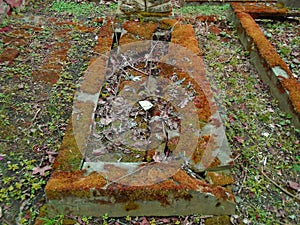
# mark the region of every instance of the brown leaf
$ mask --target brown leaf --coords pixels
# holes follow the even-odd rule
[[[234,139],[240,143],[242,143],[240,144],[244,143],[244,139],[242,137],[238,136],[234,136]]]
[[[37,174],[38,172],[41,176],[45,176],[45,172],[48,170],[50,170],[53,168],[51,166],[47,165],[48,166],[40,167],[34,167],[33,170],[33,174]]]
[[[288,181],[288,183],[289,187],[297,191],[300,191],[300,185],[297,183],[292,181]]]
[[[164,218],[163,217],[162,222],[165,224],[170,224],[171,223],[170,219]]]
[[[94,149],[93,151],[93,155],[98,156],[103,155],[108,153],[110,152],[106,149],[108,148],[105,148],[104,146],[98,149]]]
[[[149,225],[150,224],[146,218],[144,217],[141,223],[139,224],[142,225]]]

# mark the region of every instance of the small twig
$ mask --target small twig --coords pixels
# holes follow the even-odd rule
[[[50,100],[48,99],[50,98],[46,98],[44,99],[43,99],[35,101],[35,103],[40,103],[46,101]]]
[[[3,45],[3,47],[5,47],[9,45],[14,41],[12,40],[8,42]]]
[[[247,178],[247,175],[244,169],[242,172],[244,176],[243,181],[242,179],[242,184],[237,193],[240,194],[243,188],[243,184],[244,184]]]
[[[208,29],[208,27],[207,20],[205,20],[205,32],[207,35],[208,32],[209,27]]]
[[[139,72],[147,76],[148,76],[148,73],[144,72],[145,71],[140,70],[137,68],[129,64],[128,66],[132,69],[137,71],[138,72]]]
[[[286,194],[300,202],[300,198],[290,192],[282,187],[269,177],[265,174],[263,170],[259,169],[258,169],[261,174],[274,185]]]
[[[231,61],[231,60],[235,55],[233,53],[228,59],[220,63],[225,63],[223,64],[228,63]]]
[[[234,163],[241,155],[242,154],[238,154],[233,160]]]
[[[41,110],[40,107],[35,114],[32,120],[32,122],[35,121],[36,118],[38,114]]]
[[[7,142],[7,143],[11,141],[3,139],[2,139],[0,139],[0,142]]]

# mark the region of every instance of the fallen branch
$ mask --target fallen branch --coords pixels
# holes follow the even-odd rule
[[[300,198],[290,192],[282,187],[269,177],[265,174],[263,170],[258,169],[261,174],[274,185],[286,194],[300,202]]]

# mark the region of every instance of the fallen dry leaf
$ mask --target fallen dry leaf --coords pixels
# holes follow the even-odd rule
[[[289,187],[297,191],[300,191],[300,185],[297,183],[292,181],[288,181],[288,183]]]
[[[142,225],[149,225],[149,224],[148,220],[144,217],[141,223],[139,224]]]
[[[33,170],[33,174],[38,174],[38,172],[41,176],[45,176],[45,172],[48,170],[50,170],[53,168],[51,166],[47,165],[48,166],[40,167],[34,167]]]

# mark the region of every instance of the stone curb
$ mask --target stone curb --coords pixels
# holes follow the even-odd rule
[[[234,12],[233,19],[240,39],[245,48],[249,51],[253,63],[262,79],[270,88],[271,94],[277,99],[282,110],[292,115],[293,116],[292,121],[296,128],[300,128],[300,84],[289,69],[285,62],[281,58],[274,48],[267,39],[251,15],[252,13],[257,14],[257,7],[252,11],[253,8],[249,8],[250,3],[242,4],[244,3],[231,3],[231,6]],[[265,12],[269,17],[278,13],[284,15],[285,12],[280,8],[277,12],[275,7],[270,7],[262,6]]]

